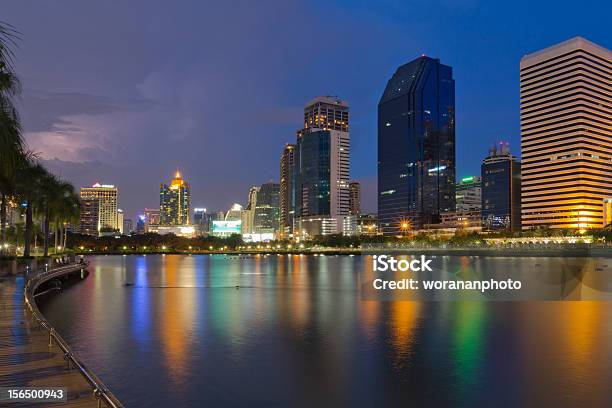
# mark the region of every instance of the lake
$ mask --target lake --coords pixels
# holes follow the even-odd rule
[[[131,256],[92,256],[87,278],[41,301],[41,310],[85,362],[128,407],[167,407],[226,406],[230,407],[341,406],[491,406],[612,407],[612,303],[603,301],[493,302],[464,302],[364,301],[360,294],[360,273],[368,260],[365,256],[313,256],[283,255],[227,257],[223,255],[135,255]],[[444,259],[449,269],[459,270],[477,265],[494,265],[519,272],[532,268],[537,258],[486,258],[450,256]],[[548,266],[568,259],[547,258]]]

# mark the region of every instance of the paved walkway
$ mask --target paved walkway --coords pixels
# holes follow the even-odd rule
[[[61,351],[56,345],[49,346],[49,338],[47,332],[36,325],[26,314],[23,294],[24,280],[23,276],[10,277],[0,277],[0,387],[68,387],[68,402],[51,404],[37,403],[33,404],[0,402],[0,406],[22,408],[29,406],[38,407],[50,406],[81,407],[97,407],[97,401],[94,397],[90,386],[77,370],[69,369]]]

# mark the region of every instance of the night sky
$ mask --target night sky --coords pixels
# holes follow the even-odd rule
[[[178,166],[192,186],[192,206],[226,210],[233,202],[245,203],[249,186],[279,178],[279,157],[285,143],[295,141],[295,131],[301,127],[303,104],[318,94],[337,95],[349,101],[351,112],[351,177],[364,183],[363,207],[370,212],[376,210],[376,111],[381,93],[396,67],[425,53],[453,67],[456,84],[457,137],[457,177],[478,173],[489,145],[498,140],[509,140],[513,152],[519,154],[518,72],[520,56],[579,35],[608,48],[612,47],[611,1],[550,2],[436,1],[201,1],[49,1],[3,0],[1,18],[22,32],[17,65],[24,89],[20,104],[27,139],[52,171],[79,187],[99,182],[119,186],[119,204],[133,220],[143,207],[159,207],[159,182],[168,181]]]

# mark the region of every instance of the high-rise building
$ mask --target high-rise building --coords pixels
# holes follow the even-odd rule
[[[602,227],[606,228],[607,226],[608,228],[612,226],[612,197],[608,197],[603,199],[603,222]]]
[[[460,179],[459,183],[456,184],[456,191],[455,195],[456,199],[456,212],[471,211],[476,211],[481,210],[482,199],[481,194],[481,176],[468,176]]]
[[[612,196],[612,52],[583,38],[577,37],[540,51],[524,56],[520,63],[520,94],[522,169],[522,228],[526,230],[538,227],[583,229],[602,226],[603,198]]]
[[[123,233],[126,235],[130,235],[133,231],[133,223],[131,219],[129,219],[125,218],[123,222]]]
[[[82,201],[88,201],[82,209],[82,213],[80,222],[81,226],[81,232],[91,235],[99,234],[105,232],[119,231],[117,212],[118,189],[113,185],[103,185],[99,183],[95,183],[92,187],[82,187],[80,191],[80,196]],[[95,208],[97,206],[97,214]]]
[[[257,203],[257,199],[260,188],[259,186],[254,186],[249,189],[247,205],[241,212],[241,226],[243,234],[252,234],[254,231],[254,222],[255,208]]]
[[[293,144],[286,144],[281,155],[280,168],[279,213],[279,230],[281,237],[286,238],[292,236],[293,232],[293,223],[295,203],[295,182],[294,178],[295,166],[295,150],[296,146]]]
[[[387,84],[378,106],[378,214],[379,226],[384,234],[401,234],[403,225],[409,225],[413,229],[419,229],[425,224],[439,223],[441,213],[455,210],[455,86],[451,67],[441,64],[439,60],[422,56],[398,68]]]
[[[304,129],[316,129],[333,130],[345,132],[349,132],[349,115],[348,104],[336,97],[330,96],[324,96],[315,98],[306,105],[304,109]]]
[[[160,183],[160,224],[164,226],[169,226],[190,225],[190,188],[189,183],[182,178],[178,170],[170,185]]]
[[[157,232],[161,222],[161,217],[159,209],[155,209],[145,208],[144,211],[144,232],[146,233],[153,232]]]
[[[260,234],[265,234],[269,233],[276,234],[279,228],[279,196],[280,184],[269,182],[261,185],[256,196],[256,201],[253,216],[253,233]]]
[[[99,218],[99,199],[95,198],[81,198],[80,221],[79,225],[81,234],[97,236],[99,232],[98,216]]]
[[[354,181],[349,183],[349,215],[355,216],[359,216],[361,213],[361,188],[359,182]]]
[[[295,224],[299,231],[299,237],[305,238],[342,232],[343,218],[349,215],[349,163],[350,157],[349,122],[348,123],[349,107],[347,103],[337,98],[327,96],[316,98],[306,105],[304,111],[305,128],[298,132],[295,156]]]
[[[140,214],[137,220],[135,232],[137,234],[144,234],[145,232],[145,216]]]
[[[124,214],[122,209],[118,209],[117,212],[117,221],[118,229],[120,234],[123,234],[124,230],[123,231],[124,219]]]
[[[482,200],[481,204],[482,226],[484,230],[508,230],[517,231],[521,229],[521,163],[511,154],[507,143],[502,142],[497,146],[493,146],[490,150],[489,154],[483,161],[481,166],[482,186]]]

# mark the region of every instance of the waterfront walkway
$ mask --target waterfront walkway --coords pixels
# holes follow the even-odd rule
[[[97,407],[98,403],[92,392],[92,388],[78,370],[69,368],[62,352],[56,344],[49,346],[49,334],[28,317],[24,304],[24,276],[10,276],[0,278],[0,387],[67,387],[68,403],[55,403],[51,406],[80,407]],[[30,405],[26,403],[13,403],[9,404],[3,401],[0,405],[7,408],[12,406],[22,408]],[[31,406],[48,406],[43,403],[36,403]]]

